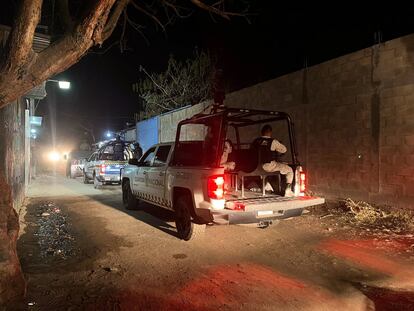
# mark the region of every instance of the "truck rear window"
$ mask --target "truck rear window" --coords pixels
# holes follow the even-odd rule
[[[210,118],[210,119],[201,124],[200,123],[196,124],[193,123],[181,125],[180,129],[179,139],[176,143],[172,165],[185,166],[203,166],[212,167],[216,166],[217,162],[218,151],[220,143],[221,125],[221,119],[217,118]]]
[[[124,161],[129,159],[130,155],[127,149],[125,144],[122,142],[114,142],[116,143],[111,143],[105,146],[100,150],[99,159],[99,160],[118,161]]]

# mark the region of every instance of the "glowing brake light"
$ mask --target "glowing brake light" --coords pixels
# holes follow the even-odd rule
[[[222,175],[214,175],[216,176],[212,176],[208,177],[207,184],[208,195],[210,199],[220,200],[224,199],[224,192],[225,194],[224,187],[224,176]]]
[[[302,192],[302,193],[306,191],[306,176],[305,172],[300,172],[300,192]]]
[[[102,164],[101,166],[100,164],[100,173],[103,174],[105,173],[106,169],[106,165]]]

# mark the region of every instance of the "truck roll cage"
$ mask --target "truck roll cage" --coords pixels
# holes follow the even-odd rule
[[[236,146],[238,147],[242,145],[240,138],[240,128],[255,125],[269,123],[277,121],[286,121],[288,129],[289,145],[291,150],[292,162],[291,164],[296,166],[299,165],[297,148],[295,134],[294,124],[289,114],[278,111],[270,111],[250,109],[245,109],[221,107],[213,107],[210,113],[204,113],[197,114],[190,118],[179,122],[176,135],[174,153],[172,159],[172,165],[180,165],[176,153],[180,151],[180,145],[184,141],[180,141],[182,126],[190,124],[202,124],[207,125],[211,124],[211,120],[216,119],[216,122],[220,125],[216,128],[217,134],[215,138],[217,141],[217,147],[214,151],[215,162],[210,164],[216,167],[220,167],[220,157],[223,151],[224,141],[226,137],[226,133],[229,126],[234,128],[236,136]]]

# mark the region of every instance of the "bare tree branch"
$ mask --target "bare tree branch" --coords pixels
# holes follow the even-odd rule
[[[146,77],[138,81],[134,90],[143,99],[145,115],[146,118],[190,104],[195,104],[209,98],[211,89],[211,81],[212,61],[208,54],[201,52],[200,54],[196,51],[194,59],[183,62],[178,62],[171,56],[166,69],[163,73],[149,73],[140,65],[140,72],[144,73]]]
[[[140,34],[145,41],[147,45],[149,45],[149,41],[141,30],[144,27],[136,23],[129,18],[127,12],[125,12],[125,16],[128,23],[132,28]]]
[[[204,10],[220,16],[225,19],[230,20],[230,16],[244,16],[246,15],[242,13],[230,12],[222,11],[222,10],[215,8],[217,7],[211,6],[206,4],[200,0],[190,0],[193,4],[200,8]],[[218,2],[219,5],[222,2]]]
[[[124,8],[123,13],[122,31],[121,33],[120,40],[119,39],[121,54],[124,50],[124,45],[126,48],[126,44],[124,44],[125,40],[125,33],[127,24],[126,9],[127,8]]]
[[[179,18],[186,18],[190,16],[191,14],[191,12],[186,15],[184,15],[178,10],[180,7],[171,3],[168,1],[164,0],[163,3],[165,6],[171,8],[174,12]]]
[[[130,1],[132,2],[130,2],[133,7],[144,14],[151,18],[155,23],[161,27],[164,32],[165,30],[165,28],[163,24],[157,17],[146,10],[140,6],[133,0]]]
[[[120,16],[129,2],[131,0],[118,0],[118,2],[111,15],[105,26],[102,36],[102,40],[100,44],[108,38],[113,32],[116,26]]]

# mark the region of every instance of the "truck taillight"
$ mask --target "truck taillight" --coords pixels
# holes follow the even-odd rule
[[[208,177],[207,185],[208,193],[209,198],[217,200],[221,200],[224,199],[224,176],[222,175],[214,175],[216,176],[212,176]]]
[[[305,172],[300,172],[300,192],[303,193],[306,191],[306,176]]]
[[[106,169],[106,165],[102,164],[101,166],[100,164],[100,173],[103,174],[105,173]]]

